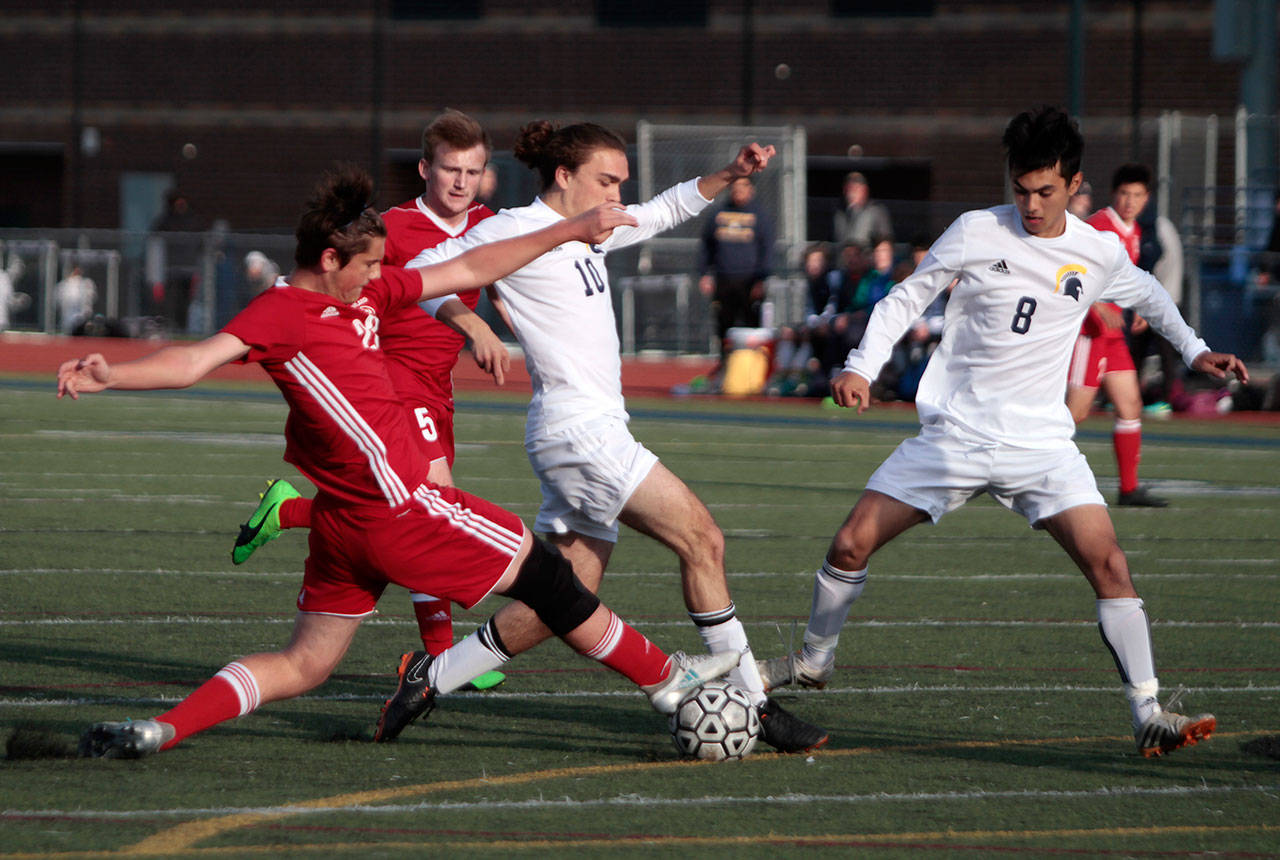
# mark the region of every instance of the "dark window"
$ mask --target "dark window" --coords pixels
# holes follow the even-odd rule
[[[831,0],[831,14],[836,17],[931,17],[935,12],[936,0]]]
[[[596,20],[601,26],[612,27],[701,26],[705,26],[707,22],[707,0],[626,0],[596,0]]]
[[[393,19],[410,20],[471,20],[478,19],[482,16],[481,0],[391,0],[390,14]]]

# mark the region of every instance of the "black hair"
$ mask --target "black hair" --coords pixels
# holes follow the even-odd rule
[[[1149,192],[1152,188],[1153,180],[1152,171],[1146,165],[1138,163],[1125,163],[1116,169],[1112,177],[1111,190],[1115,191],[1122,185],[1134,183],[1141,183]]]
[[[1057,167],[1058,171],[1068,182],[1079,172],[1082,160],[1084,142],[1076,121],[1059,108],[1044,105],[1021,113],[1014,117],[1007,126],[1002,138],[1010,174],[1016,176],[1049,167]]]

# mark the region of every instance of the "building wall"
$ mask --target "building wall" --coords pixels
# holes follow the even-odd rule
[[[61,187],[46,189],[61,205],[27,206],[41,226],[115,227],[119,221],[119,176],[126,171],[169,172],[205,218],[225,218],[237,230],[290,229],[305,193],[324,166],[339,158],[377,166],[390,204],[397,202],[405,183],[386,151],[417,148],[422,123],[443,106],[465,109],[489,126],[498,149],[507,149],[521,123],[535,117],[599,120],[633,139],[636,120],[695,123],[800,124],[807,128],[811,155],[844,155],[856,144],[866,156],[932,159],[934,200],[985,204],[1004,197],[998,137],[1009,115],[1039,102],[1066,102],[1068,3],[965,3],[938,2],[930,17],[838,18],[819,0],[754,0],[749,71],[754,87],[744,92],[744,22],[739,1],[709,0],[705,27],[606,28],[596,24],[594,0],[547,3],[482,0],[480,18],[462,21],[376,19],[373,10],[391,8],[389,0],[356,5],[325,0],[274,0],[269,13],[247,0],[204,0],[200,4],[83,0],[78,28],[71,0],[0,2],[0,149],[0,214],[13,210],[12,194],[31,195],[29,184],[3,183],[6,152],[15,160],[28,148],[61,144],[64,166]],[[1141,113],[1150,120],[1163,110],[1231,115],[1238,98],[1238,64],[1212,61],[1212,2],[1146,0],[1143,4]],[[1132,22],[1128,0],[1089,0],[1083,123],[1098,172],[1106,173],[1127,154],[1131,108]],[[100,148],[86,156],[72,142],[78,125],[99,130]],[[1148,127],[1142,157],[1155,156]]]

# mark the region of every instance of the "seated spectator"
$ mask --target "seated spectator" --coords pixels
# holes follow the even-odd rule
[[[804,324],[780,327],[775,343],[774,371],[767,387],[768,394],[784,396],[825,396],[828,391],[828,377],[817,356],[824,353],[830,334],[829,324],[836,311],[842,279],[832,270],[828,247],[820,243],[811,245],[805,252],[803,266],[807,286]]]

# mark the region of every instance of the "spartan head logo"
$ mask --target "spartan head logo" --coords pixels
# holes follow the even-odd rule
[[[1084,284],[1083,277],[1088,274],[1086,267],[1079,264],[1068,264],[1059,268],[1056,274],[1054,292],[1070,297],[1078,303],[1082,300],[1084,292]]]

